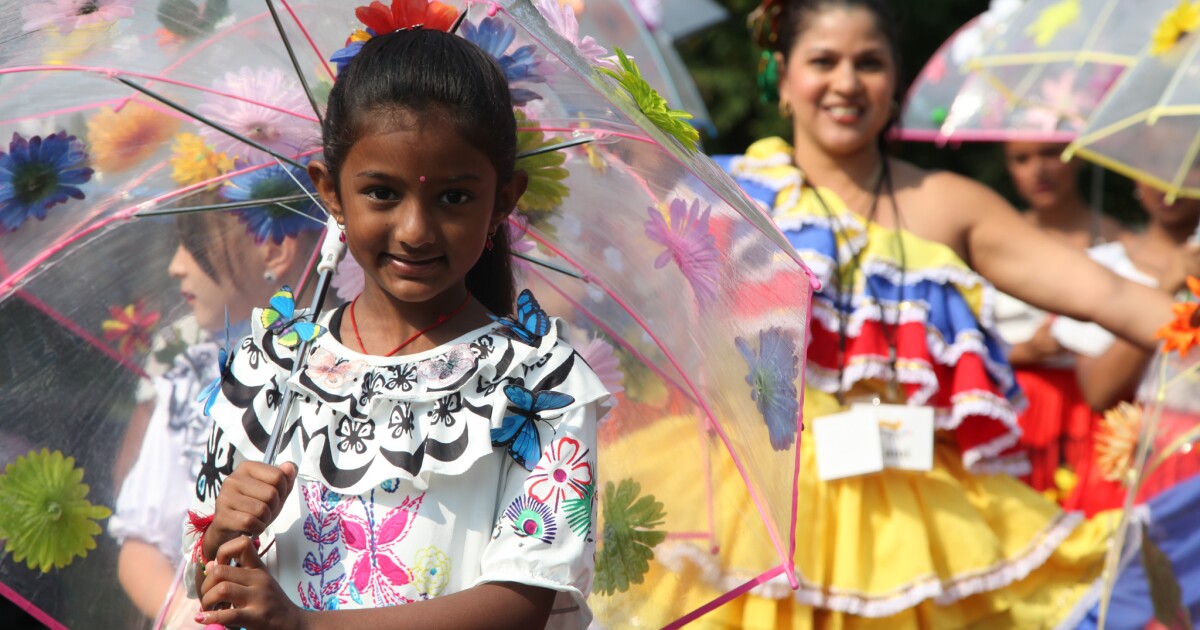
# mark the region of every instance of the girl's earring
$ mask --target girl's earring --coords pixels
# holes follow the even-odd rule
[[[494,248],[494,243],[493,239],[496,232],[493,230],[488,236],[485,243],[485,247],[487,251],[492,251]]]
[[[277,281],[276,275],[272,271],[268,270],[263,273],[263,279],[268,283],[273,283]]]
[[[345,227],[344,223],[336,222],[337,227],[341,233],[339,239],[341,243],[346,243]]]

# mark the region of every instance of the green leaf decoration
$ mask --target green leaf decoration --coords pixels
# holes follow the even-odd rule
[[[1168,557],[1153,542],[1149,536],[1146,525],[1142,523],[1142,548],[1141,557],[1147,578],[1155,619],[1169,630],[1192,630],[1193,626],[1188,609],[1182,604],[1182,592]]]
[[[529,179],[527,189],[517,203],[518,210],[534,224],[549,217],[562,204],[563,198],[569,194],[569,188],[560,182],[570,174],[563,166],[567,156],[561,151],[551,151],[520,159],[516,163],[516,168],[526,172]],[[535,150],[553,144],[554,140],[546,138],[542,131],[517,131],[517,154]],[[514,110],[518,129],[537,127],[536,121],[528,120],[520,110]]]
[[[688,151],[696,151],[699,138],[698,130],[685,121],[693,119],[692,115],[684,111],[670,109],[667,102],[642,76],[635,62],[628,58],[620,48],[614,48],[621,68],[619,72],[602,66],[599,70],[615,79],[633,98],[640,111],[661,131],[674,138]]]
[[[87,551],[96,548],[95,537],[102,532],[97,520],[109,517],[112,513],[108,508],[90,503],[85,498],[90,488],[82,482],[84,470],[76,467],[74,459],[56,451],[42,449],[20,457],[6,467],[0,481],[0,536],[4,540],[5,550],[12,553],[15,561],[24,562],[32,569],[45,572],[71,564],[76,557],[86,557]]]
[[[604,516],[603,544],[598,551],[596,559],[595,589],[605,595],[627,591],[631,585],[642,583],[653,555],[653,548],[665,540],[666,532],[652,530],[662,524],[665,514],[662,503],[656,500],[652,494],[638,498],[641,489],[639,483],[625,478],[616,488],[611,481],[607,483],[601,502]]]
[[[585,494],[581,497],[564,501],[564,510],[567,522],[572,532],[581,537],[586,538],[591,535],[592,517],[592,506],[595,495],[595,483],[586,485]]]

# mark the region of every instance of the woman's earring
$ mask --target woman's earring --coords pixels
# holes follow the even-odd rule
[[[487,251],[492,251],[494,248],[494,243],[493,239],[497,231],[493,230],[493,231],[489,233],[485,243],[485,247]]]
[[[263,279],[268,283],[273,283],[277,281],[276,275],[272,271],[268,270],[263,273]]]
[[[779,113],[780,117],[786,119],[790,119],[792,115],[792,111],[790,103],[786,99],[780,98],[778,105]]]

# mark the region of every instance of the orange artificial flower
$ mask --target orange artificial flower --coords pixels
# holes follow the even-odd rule
[[[177,119],[139,102],[131,101],[119,111],[106,107],[88,121],[88,143],[90,147],[93,167],[104,173],[115,173],[132,168],[156,152],[172,137],[180,123]]]
[[[1106,480],[1111,481],[1124,482],[1132,465],[1142,419],[1142,411],[1140,407],[1123,401],[1116,407],[1105,412],[1094,436],[1097,467]]]
[[[112,306],[108,309],[112,318],[101,323],[106,341],[117,341],[117,349],[122,355],[131,356],[136,353],[143,353],[148,351],[150,347],[150,332],[158,322],[161,314],[152,311],[148,313],[142,301],[122,307]]]
[[[1163,351],[1168,352],[1178,349],[1181,357],[1186,355],[1193,347],[1200,345],[1200,322],[1197,322],[1197,312],[1200,307],[1200,303],[1194,302],[1175,303],[1172,307],[1175,317],[1171,322],[1159,329],[1156,333],[1156,338],[1164,340]],[[1200,279],[1190,276],[1187,280],[1187,286],[1193,297],[1200,297]]]

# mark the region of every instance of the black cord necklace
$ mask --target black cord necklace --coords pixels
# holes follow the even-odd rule
[[[875,221],[880,196],[885,186],[893,210],[895,225],[893,229],[900,258],[898,292],[893,321],[889,326],[883,301],[876,295],[868,278],[863,276],[864,290],[867,296],[880,309],[880,321],[889,353],[889,376],[887,394],[890,400],[897,400],[899,393],[898,372],[897,368],[898,336],[902,309],[904,305],[905,281],[907,262],[903,238],[901,232],[901,219],[888,160],[885,155],[873,192],[871,204],[867,218],[868,226]],[[845,373],[847,366],[848,318],[853,306],[853,280],[855,273],[862,270],[862,251],[868,244],[856,249],[850,245],[850,236],[823,198],[816,186],[806,183],[810,187],[830,222],[834,232],[844,240],[850,250],[853,267],[848,272],[850,287],[843,286],[843,278],[840,247],[835,238],[833,280],[838,321],[838,376],[837,397],[840,404],[845,405]]]

